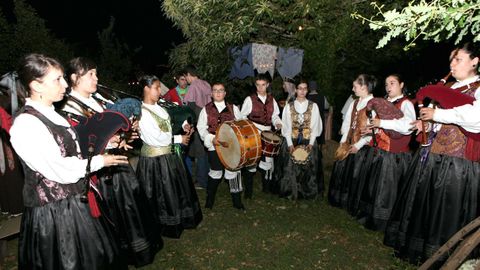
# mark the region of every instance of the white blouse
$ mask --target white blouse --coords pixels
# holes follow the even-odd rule
[[[347,112],[343,121],[341,129],[342,137],[340,142],[342,143],[346,142],[350,128],[351,122],[351,117],[353,110],[353,106],[356,102],[352,102],[349,106]],[[361,139],[352,146],[354,146],[359,150],[365,145],[369,143],[372,140],[371,135],[366,135],[362,137],[361,138]],[[361,110],[366,107],[368,101],[372,99],[374,95],[368,95],[367,97],[359,99],[359,100],[356,107],[357,111]],[[356,128],[360,128],[362,127],[358,127]]]
[[[209,133],[208,128],[208,115],[206,111],[205,106],[201,111],[198,119],[196,128],[199,133],[200,137],[203,141],[204,142],[204,146],[209,150],[207,151],[213,151],[216,149],[215,148],[212,142],[216,135]],[[234,116],[235,120],[239,120],[243,118],[237,106],[233,105]],[[214,104],[219,112],[221,112],[224,108],[225,110],[226,105],[224,101],[220,102],[214,102]]]
[[[252,112],[252,101],[250,96],[246,97],[242,105],[241,110],[242,119],[248,119],[249,114]],[[282,121],[279,116],[280,111],[277,103],[274,98],[273,100],[273,104],[274,110],[271,117],[271,121],[275,127],[278,123],[282,124]],[[271,130],[271,126],[265,126],[260,124],[254,123],[255,125],[260,131]],[[261,101],[265,104],[267,97],[268,96],[263,96],[257,95]]]
[[[79,100],[92,109],[97,112],[103,112],[105,108],[96,101],[91,95],[87,98],[84,97],[80,95],[77,91],[73,90],[69,94]],[[76,103],[70,100],[64,105],[63,111],[77,115],[83,116],[83,111],[81,107]],[[114,103],[111,101],[106,99],[98,93],[94,93],[95,96],[100,99],[103,100],[108,103]]]
[[[448,124],[454,124],[463,127],[466,131],[478,133],[480,132],[480,89],[476,89],[475,96],[476,101],[474,101],[473,105],[469,104],[464,105],[450,109],[441,109],[437,108],[433,116],[433,121]],[[474,82],[480,79],[478,75],[463,81],[459,81],[452,85],[452,88],[458,88]]]
[[[154,117],[152,116],[150,111],[152,111],[154,114],[163,119],[170,119],[170,117],[166,110],[160,106],[156,104],[153,105],[144,103],[142,101],[142,105],[149,109],[142,108],[142,114],[141,118],[139,122],[140,133],[140,137],[144,143],[154,147],[168,146],[172,144],[172,138],[174,138],[173,143],[181,143],[182,139],[181,135],[177,135],[173,136],[171,131],[167,132],[161,131]]]
[[[12,145],[16,152],[25,162],[30,169],[40,173],[48,179],[57,182],[64,184],[76,183],[85,175],[87,163],[87,159],[81,159],[75,156],[65,157],[61,156],[61,150],[51,133],[41,120],[30,114],[23,113],[15,118],[13,125],[10,131]],[[32,106],[55,124],[66,127],[70,127],[70,123],[64,118],[55,111],[53,106],[49,107],[34,101],[27,99],[26,105]],[[92,173],[104,167],[104,158],[100,155],[92,157],[91,166]],[[76,141],[77,149],[80,153],[80,149],[75,133],[71,131],[72,137]]]
[[[309,142],[310,145],[314,145],[316,139],[322,132],[323,127],[320,118],[319,110],[317,104],[313,103],[311,114],[310,126],[311,132]],[[284,108],[282,115],[282,134],[286,139],[288,147],[293,145],[292,136],[291,138],[292,132],[292,124],[293,120],[291,117],[290,105],[288,103]],[[293,104],[294,104],[294,108],[296,112],[302,115],[307,111],[309,102],[306,99],[302,102],[295,100]]]

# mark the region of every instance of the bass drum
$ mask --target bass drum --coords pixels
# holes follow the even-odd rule
[[[240,120],[238,121],[226,121],[219,126],[216,131],[216,137],[218,141],[227,143],[226,147],[220,145],[216,145],[215,148],[222,163],[228,170],[238,170],[243,167],[247,167],[255,165],[260,160],[262,152],[261,137],[259,132],[253,123],[248,120]]]

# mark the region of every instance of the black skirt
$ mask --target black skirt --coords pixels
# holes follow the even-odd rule
[[[130,165],[105,168],[97,173],[101,178],[98,185],[103,201],[102,211],[110,220],[114,225],[119,241],[122,254],[125,258],[129,258],[129,263],[138,267],[152,263],[155,255],[163,246],[163,242],[161,238],[161,228],[156,226],[152,215],[149,206],[145,193],[140,186],[134,171]]]
[[[364,160],[367,152],[366,147],[362,147],[356,154],[349,154],[346,159],[339,161],[335,161],[333,167],[329,184],[328,197],[329,202],[332,206],[344,208],[352,212],[352,203],[358,195],[359,191],[359,187],[356,181],[359,172],[359,168]]]
[[[277,175],[279,178],[278,185],[278,189],[280,197],[287,197],[293,199],[315,199],[319,194],[322,195],[323,189],[323,178],[318,178],[319,170],[323,170],[321,163],[319,160],[319,150],[316,142],[309,154],[308,162],[305,164],[298,164],[293,161],[289,152],[287,144],[283,143],[280,150],[279,156],[281,159],[277,159],[279,164],[275,166],[275,170],[281,170]]]
[[[479,210],[478,206],[480,191],[479,181],[480,171],[480,164],[460,158],[430,153],[425,162],[421,162],[420,150],[415,156],[401,185],[401,192],[396,201],[389,221],[385,233],[384,243],[389,246],[394,247],[399,256],[408,260],[413,263],[417,263],[428,258],[454,234],[478,216]]]
[[[76,195],[38,207],[26,208],[22,218],[19,240],[19,269],[102,269],[127,269],[127,265],[120,260],[119,251],[115,237],[104,217],[94,218],[90,215],[89,205],[80,201],[80,195]]]
[[[368,146],[366,156],[360,167],[358,176],[359,194],[358,200],[354,201],[354,208],[358,211],[357,216],[362,223],[368,228],[374,230],[384,231],[399,191],[399,183],[406,173],[410,164],[412,158],[412,154],[408,152],[402,153],[393,153]]]
[[[198,198],[193,184],[188,177],[182,161],[176,154],[167,154],[154,157],[140,157],[137,168],[137,177],[147,197],[151,209],[157,224],[162,225],[163,229],[162,235],[167,237],[178,238],[180,237],[184,229],[189,229],[196,228],[203,218]]]

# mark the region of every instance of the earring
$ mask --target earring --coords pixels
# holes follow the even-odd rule
[[[43,97],[40,93],[40,99],[43,99]]]

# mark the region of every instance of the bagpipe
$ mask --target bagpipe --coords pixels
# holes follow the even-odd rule
[[[475,97],[463,93],[471,89],[474,89],[480,86],[480,81],[475,82],[456,89],[450,88],[444,85],[451,73],[450,73],[438,83],[434,85],[429,85],[422,88],[416,93],[416,99],[419,104],[419,107],[426,107],[431,104],[444,109],[452,109],[452,108],[468,104],[473,104]],[[459,127],[462,133],[469,138],[480,142],[480,133],[473,133],[467,131],[461,127]],[[423,128],[422,135],[422,144],[428,145],[426,141],[426,135],[425,128]],[[424,125],[424,121],[422,121],[422,125]]]
[[[404,116],[403,112],[398,108],[391,102],[383,98],[373,98],[369,100],[366,106],[366,112],[368,117],[372,120],[372,111],[374,111],[379,119],[384,120],[390,120],[399,119]],[[385,129],[384,131],[389,137],[394,138],[399,138],[403,136],[403,135],[395,131]],[[374,147],[376,143],[374,133],[372,134],[374,142]],[[373,133],[373,128],[372,131]]]
[[[141,109],[140,110],[141,103],[139,100],[129,99],[118,100],[102,112],[98,112],[70,94],[70,92],[65,92],[66,99],[76,104],[82,109],[84,116],[76,116],[74,121],[70,121],[78,136],[78,140],[82,157],[87,159],[86,173],[84,178],[85,184],[84,191],[80,199],[84,202],[89,203],[93,216],[98,216],[99,212],[93,192],[90,189],[92,180],[90,167],[93,156],[103,153],[109,141],[114,135],[119,134],[122,139],[127,139],[127,133],[132,132],[130,118],[132,122],[140,115]]]
[[[196,115],[194,111],[190,107],[176,104],[160,97],[160,100],[156,103],[166,110],[170,117],[172,128],[172,133],[175,135],[181,134],[184,131],[182,126],[185,120],[191,125],[194,125],[196,122]],[[99,90],[100,94],[112,98],[117,95],[111,93],[121,94],[135,99],[140,100],[140,97],[131,94],[126,92],[105,86],[101,84],[97,84],[97,91]],[[109,104],[105,104],[108,109]]]

